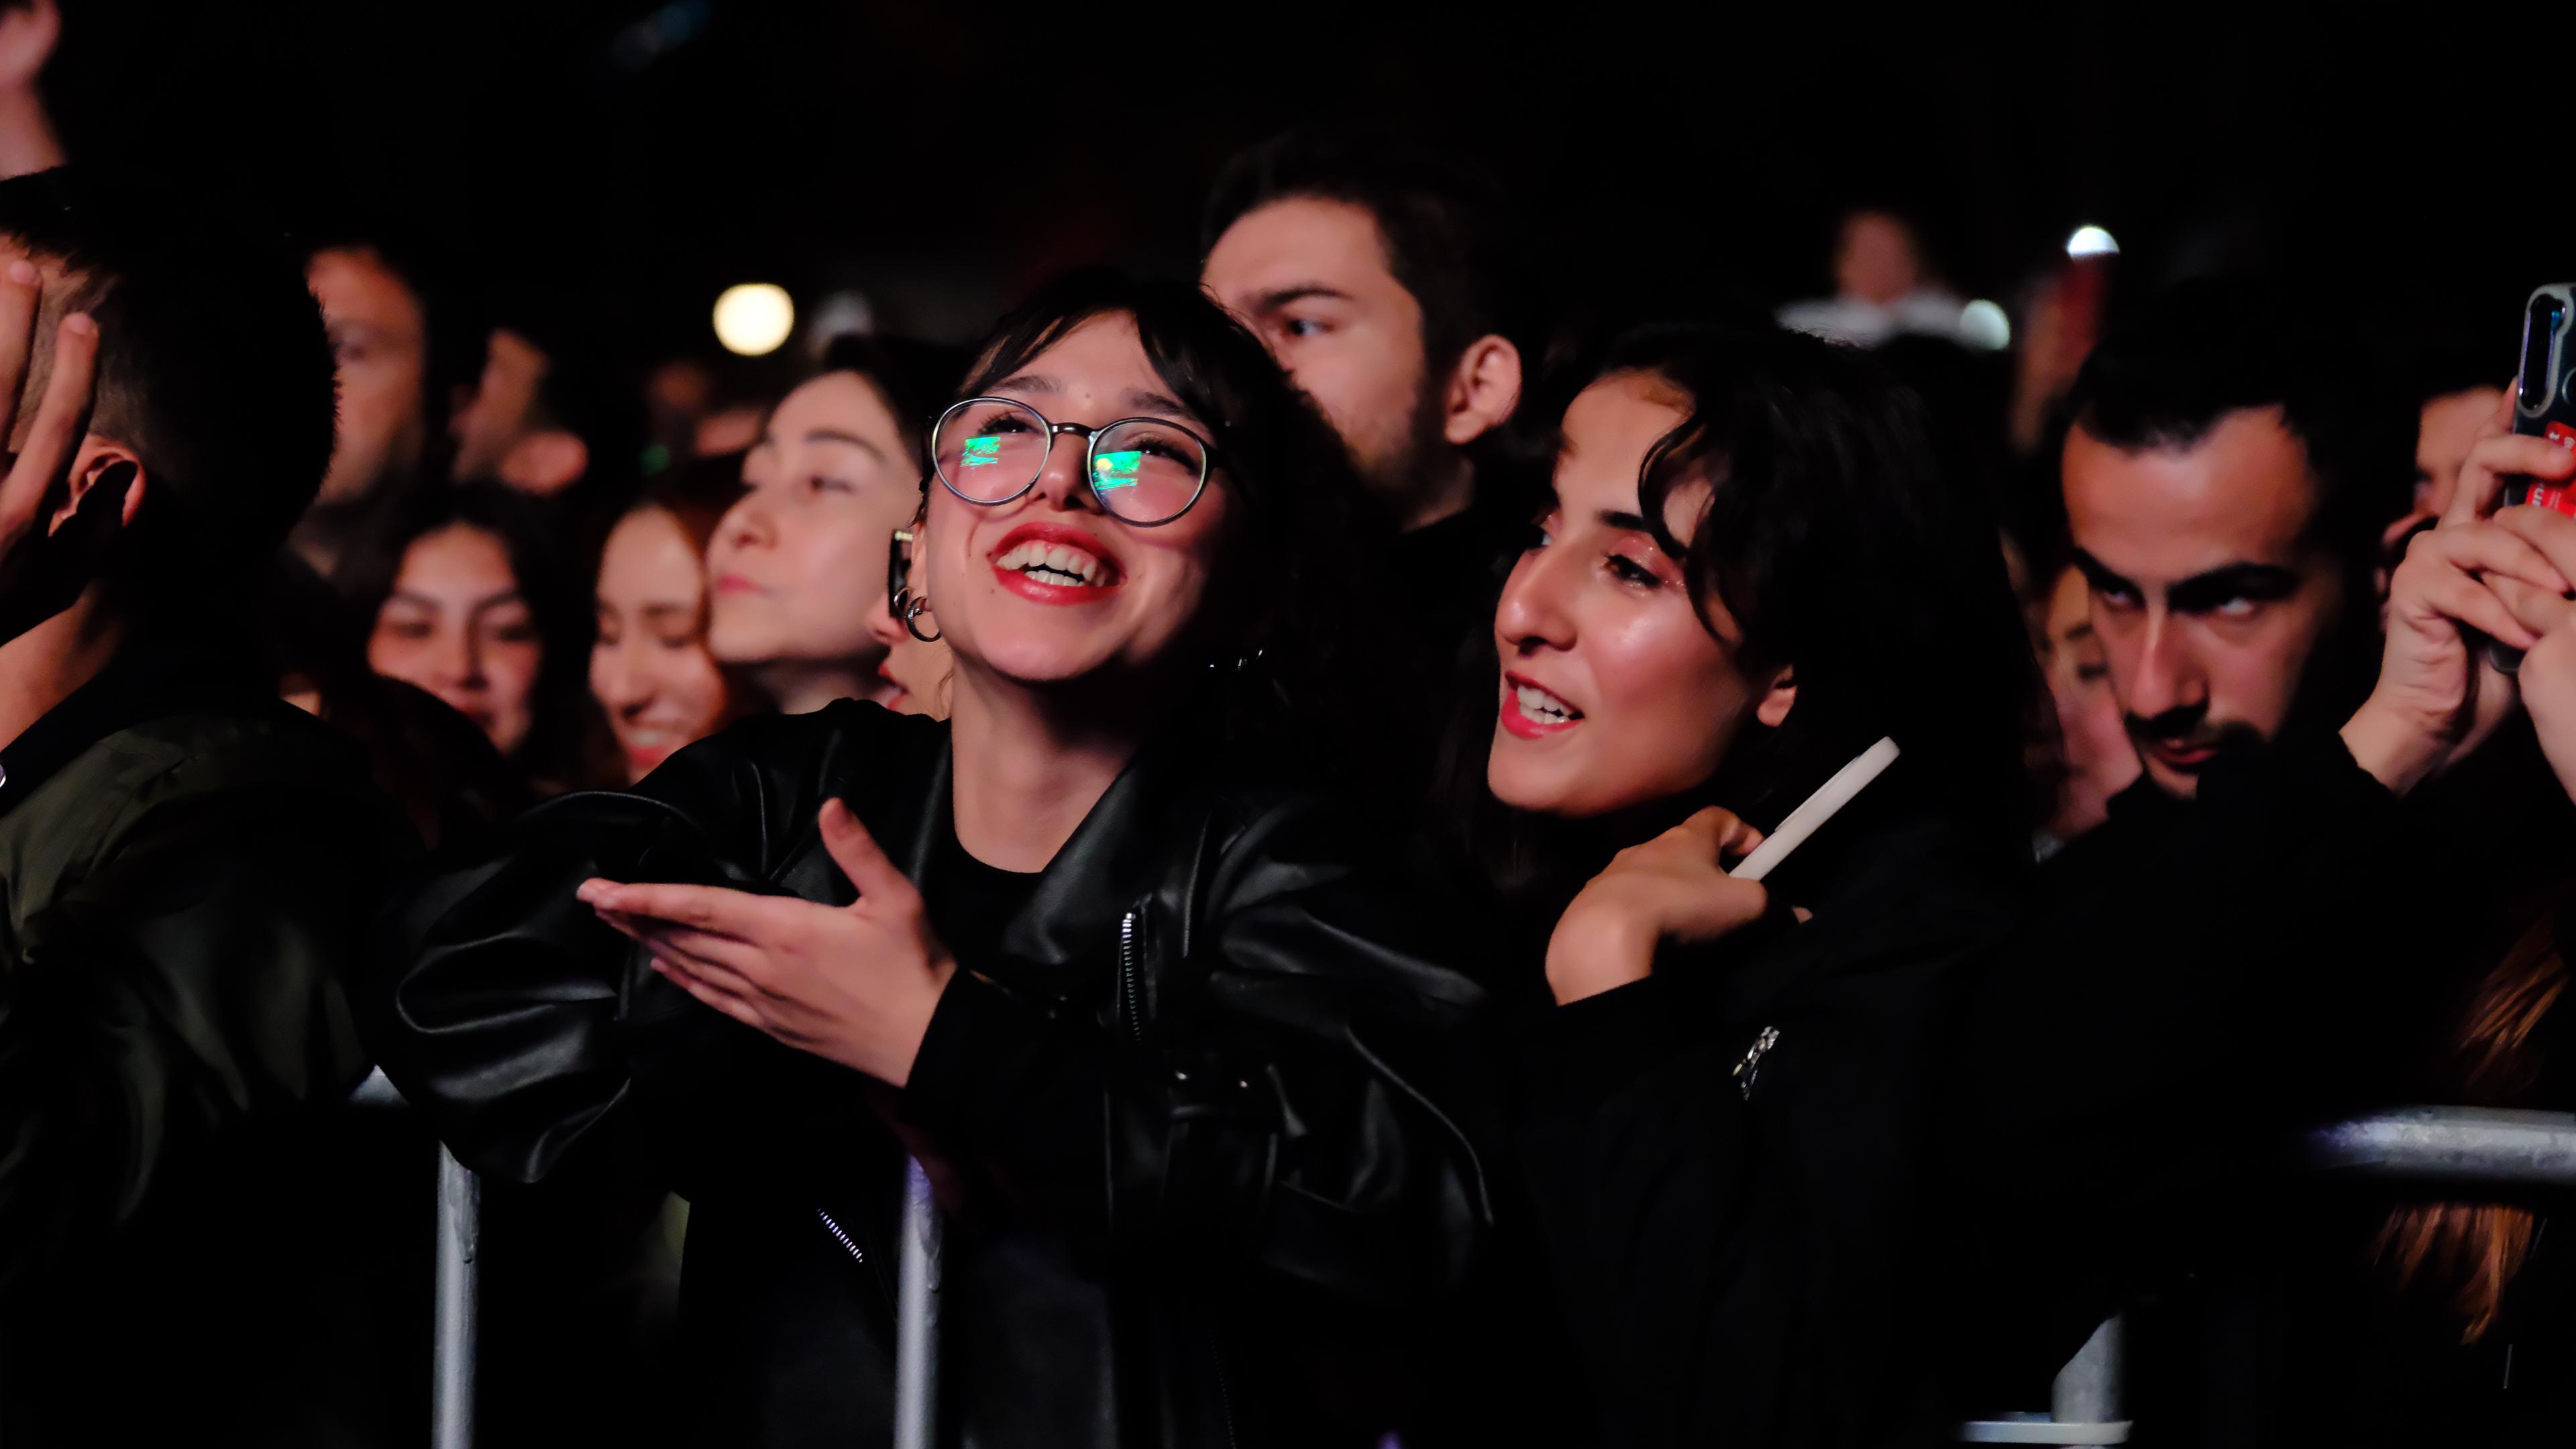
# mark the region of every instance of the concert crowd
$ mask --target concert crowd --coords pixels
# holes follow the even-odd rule
[[[1857,207],[1834,236],[1834,294],[1768,314],[1608,317],[1574,304],[1516,245],[1528,196],[1417,135],[1305,125],[1238,153],[1206,196],[1195,275],[1096,265],[1037,280],[972,341],[810,328],[756,386],[613,354],[558,298],[467,294],[394,229],[290,230],[198,180],[85,162],[14,119],[58,19],[52,0],[0,5],[0,888],[0,1445],[410,1445],[427,1434],[432,1144],[482,1181],[481,1443],[788,1446],[892,1443],[907,1164],[927,1176],[942,1224],[937,1442],[1016,1446],[1927,1445],[2050,1403],[2052,1377],[2116,1316],[2137,1444],[2526,1444],[2576,1434],[2576,1255],[2543,1196],[2324,1180],[2298,1149],[2318,1126],[2401,1106],[2574,1110],[2566,959],[2576,920],[2576,512],[2576,442],[2542,428],[2576,348],[2516,386],[2515,317],[2366,333],[2261,272],[2120,285],[2107,247],[2076,246],[2012,318],[1949,291],[1907,214]],[[405,1105],[352,1104],[377,1072]]]

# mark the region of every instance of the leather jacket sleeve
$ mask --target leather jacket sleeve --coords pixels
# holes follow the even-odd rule
[[[1114,1022],[1054,1013],[961,969],[936,1011],[903,1097],[905,1115],[951,1144],[993,1156],[1041,1195],[1076,1247],[1171,1271],[1265,1273],[1345,1301],[1412,1302],[1456,1284],[1492,1224],[1477,1114],[1487,1102],[1468,1043],[1482,1003],[1477,989],[1421,949],[1418,916],[1351,866],[1351,838],[1309,807],[1289,804],[1211,831],[1214,860],[1194,901],[1158,897],[1139,918],[1137,951],[1156,965],[1127,982]]]
[[[852,1097],[820,1064],[702,1007],[647,968],[639,953],[573,896],[583,880],[687,881],[760,891],[799,834],[809,832],[827,784],[830,730],[813,716],[754,720],[680,752],[630,792],[584,792],[547,801],[469,855],[447,855],[397,897],[374,932],[372,1010],[365,1023],[385,1072],[469,1167],[507,1181],[534,1182],[587,1142],[651,1152],[657,1172],[681,1191],[755,1183],[809,1154],[782,1150],[782,1136],[802,1127],[801,1106],[834,1112]]]
[[[266,1112],[335,1103],[366,1073],[346,989],[369,901],[409,846],[391,812],[334,776],[318,776],[282,741],[254,754],[239,748],[182,762],[108,807],[120,812],[94,871],[27,918],[18,962],[0,962],[0,1214],[0,1285],[128,1222],[171,1182],[204,1168],[226,1138]]]

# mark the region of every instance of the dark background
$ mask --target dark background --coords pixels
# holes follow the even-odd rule
[[[2125,6],[2046,18],[1904,19],[1826,5],[1656,13],[1615,6],[1026,9],[780,0],[301,0],[229,5],[63,0],[67,35],[47,85],[74,159],[141,157],[222,177],[296,229],[391,223],[435,245],[463,276],[579,299],[639,358],[711,347],[706,309],[728,282],[774,279],[808,308],[827,289],[860,287],[891,326],[963,338],[1039,276],[1099,257],[1185,271],[1195,263],[1198,199],[1228,152],[1298,120],[1362,117],[1405,123],[1501,169],[1526,200],[1531,239],[1568,290],[1620,310],[1692,311],[1822,292],[1832,218],[1854,200],[1891,202],[1917,214],[1958,289],[2011,302],[2079,221],[2100,221],[2122,240],[2122,292],[2171,274],[2261,261],[2315,286],[2319,304],[2401,324],[2430,314],[2494,330],[2500,377],[2510,372],[2521,295],[2571,271],[2562,172],[2576,167],[2548,50],[2460,6],[2397,21],[2301,23]]]

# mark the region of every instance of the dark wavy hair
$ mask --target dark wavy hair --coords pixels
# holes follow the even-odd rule
[[[1639,474],[1640,509],[1682,571],[1704,626],[1721,607],[1741,632],[1736,658],[1748,677],[1789,666],[1798,685],[1795,705],[1779,728],[1748,727],[1704,786],[1590,829],[1544,831],[1489,802],[1467,828],[1485,874],[1509,893],[1547,892],[1621,846],[1706,804],[1721,804],[1766,831],[1837,769],[1883,735],[1903,748],[1908,788],[1968,827],[1999,864],[2026,863],[2037,804],[2022,753],[2045,699],[2003,562],[1999,533],[1973,485],[1944,476],[1920,401],[1868,354],[1787,331],[1662,325],[1628,332],[1572,361],[1548,381],[1541,401],[1555,420],[1580,390],[1612,375],[1644,375],[1680,397],[1688,416],[1650,449]],[[1709,485],[1686,545],[1663,520],[1678,489]],[[1453,793],[1463,793],[1469,763],[1481,796],[1483,755],[1461,730],[1449,767]],[[1490,695],[1485,697],[1475,739],[1491,739]]]
[[[959,397],[982,395],[1087,322],[1110,315],[1132,318],[1148,361],[1173,396],[1210,427],[1219,454],[1213,479],[1242,510],[1228,534],[1214,615],[1194,630],[1209,686],[1192,704],[1218,711],[1223,737],[1281,773],[1345,778],[1378,752],[1338,748],[1372,712],[1365,702],[1389,698],[1393,668],[1370,634],[1391,524],[1369,499],[1338,436],[1252,334],[1195,287],[1090,268],[1059,278],[1003,318],[979,347]],[[1257,558],[1260,587],[1245,588]]]
[[[375,518],[363,543],[343,558],[331,581],[349,602],[349,616],[360,650],[394,588],[411,544],[450,525],[470,526],[499,540],[542,642],[543,656],[532,702],[532,729],[513,759],[538,784],[559,786],[575,776],[579,750],[580,702],[585,695],[587,624],[578,589],[581,578],[567,563],[537,503],[498,484],[421,485]]]

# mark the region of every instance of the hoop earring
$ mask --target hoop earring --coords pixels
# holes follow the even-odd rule
[[[927,644],[938,642],[944,637],[943,633],[924,634],[917,624],[918,617],[927,610],[929,600],[927,594],[913,596],[906,605],[902,613],[902,620],[907,631],[918,641]]]

